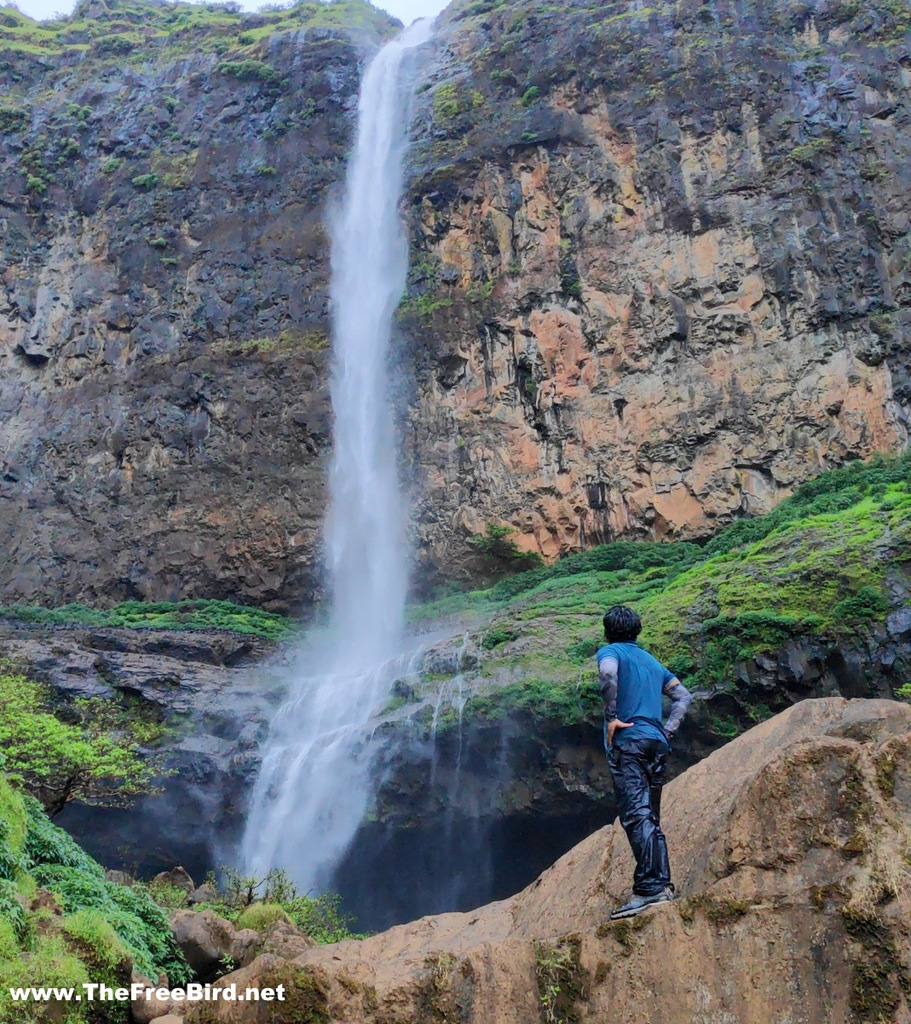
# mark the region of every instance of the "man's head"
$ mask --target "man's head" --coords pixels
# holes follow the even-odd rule
[[[642,628],[641,620],[636,612],[625,606],[617,605],[608,609],[603,618],[604,632],[606,640],[610,643],[635,642]]]

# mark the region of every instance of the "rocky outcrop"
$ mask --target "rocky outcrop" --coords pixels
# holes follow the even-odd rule
[[[260,940],[259,933],[252,929],[238,929],[230,922],[207,909],[200,912],[178,909],[170,915],[170,926],[176,942],[196,977],[203,982],[209,982],[225,972],[226,964],[240,963]]]
[[[413,250],[410,297],[402,312],[418,379],[406,433],[416,480],[416,536],[439,576],[476,574],[480,564],[466,540],[490,524],[510,526],[520,547],[549,557],[623,535],[699,538],[738,516],[768,509],[801,482],[834,464],[906,445],[911,398],[908,161],[911,152],[907,17],[891,4],[861,5],[822,0],[796,5],[727,0],[706,4],[460,3],[448,8],[417,118],[410,197]]]
[[[432,912],[470,907],[512,895],[568,849],[615,816],[618,808],[604,752],[600,699],[593,683],[580,691],[576,706],[559,711],[508,699],[491,711],[484,699],[496,698],[497,687],[514,682],[517,675],[492,668],[483,659],[459,678],[464,707],[459,718],[448,702],[458,698],[447,687],[390,714],[378,729],[377,792],[370,811],[335,873],[333,885],[357,911],[361,928],[377,929]],[[697,696],[675,740],[670,762],[670,777],[677,776],[760,721],[807,699],[890,697],[907,676],[891,668],[911,662],[910,644],[884,632],[877,641],[853,645],[817,638],[795,641],[736,666],[733,679],[711,690],[695,691]],[[535,663],[526,649],[521,678],[527,682],[546,674],[548,662]],[[408,887],[387,884],[402,862],[411,864]]]
[[[607,914],[629,891],[633,864],[619,824],[601,829],[563,857],[517,897],[469,913],[427,918],[358,942],[311,949],[291,962],[265,956],[223,982],[285,976],[295,1000],[309,999],[310,1019],[324,1022],[426,1022],[457,1019],[475,1024],[538,1024],[542,1017],[585,1021],[696,1020],[803,1020],[809,1023],[907,1021],[910,905],[906,858],[911,791],[907,768],[911,745],[911,708],[894,702],[833,699],[805,701],[757,727],[692,768],[666,788],[662,812],[681,898],[630,921],[609,923]],[[214,1004],[190,1009],[187,1021],[260,1019],[261,1008]],[[272,1020],[292,1020],[279,1005]]]
[[[185,631],[76,627],[29,627],[0,624],[0,645],[5,657],[51,686],[62,714],[73,699],[104,698],[126,707],[156,735],[156,753],[162,755],[166,772],[158,793],[140,798],[132,808],[101,808],[70,804],[56,819],[107,867],[138,869],[147,877],[181,862],[198,878],[226,861],[226,854],[243,824],[245,797],[259,764],[258,746],[287,685],[289,652],[259,638],[223,631]]]
[[[473,693],[460,722],[449,702],[458,697],[452,683],[432,683],[427,694],[380,718],[375,728],[377,789],[372,806],[332,881],[362,929],[375,930],[428,913],[469,907],[514,894],[569,848],[615,816],[615,801],[604,756],[597,699],[570,722],[536,707],[503,705],[495,715],[484,716],[484,697],[517,677],[491,671],[480,650],[455,646],[440,645],[428,658],[428,670],[445,668],[460,680],[462,699]],[[282,696],[293,665],[291,652],[238,634],[123,629],[8,627],[0,635],[5,654],[54,686],[62,711],[73,698],[102,697],[130,704],[143,719],[160,722],[158,748],[167,771],[158,793],[140,798],[131,809],[69,805],[57,819],[95,857],[112,869],[125,865],[147,877],[166,868],[162,879],[187,889],[190,876],[170,869],[179,860],[196,878],[233,861],[270,718]],[[757,721],[808,697],[891,695],[911,657],[907,624],[898,612],[880,639],[853,646],[807,638],[741,665],[733,684],[700,694],[677,739],[671,770],[677,775]],[[409,886],[388,886],[402,862],[410,864]],[[213,900],[216,894],[205,884],[187,897],[190,904]]]

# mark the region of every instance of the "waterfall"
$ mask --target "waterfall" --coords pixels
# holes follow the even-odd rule
[[[330,218],[332,247],[333,363],[331,391],[335,415],[333,459],[330,472],[331,505],[325,531],[334,595],[328,635],[304,650],[288,700],[275,714],[253,795],[241,854],[247,871],[260,877],[273,868],[284,868],[304,890],[323,887],[362,821],[370,797],[367,722],[388,696],[394,679],[405,672],[413,653],[403,649],[402,630],[407,581],[407,559],[404,539],[405,511],[398,479],[387,364],[392,318],[405,287],[408,246],[400,215],[409,90],[404,72],[408,52],[430,38],[431,22],[419,21],[381,49],[366,70],[360,90],[356,144],[348,170],[343,204]]]

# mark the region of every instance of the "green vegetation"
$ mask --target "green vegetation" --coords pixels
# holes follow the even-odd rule
[[[135,601],[123,602],[105,610],[92,608],[76,603],[53,609],[21,605],[0,606],[0,619],[47,625],[64,625],[68,624],[110,627],[197,630],[218,629],[259,636],[273,640],[283,640],[294,631],[295,625],[282,615],[226,601],[200,599],[175,602],[149,602]]]
[[[816,138],[805,144],[800,145],[791,150],[790,157],[793,161],[808,167],[814,165],[820,155],[831,152],[832,148],[832,139],[827,138]]]
[[[156,727],[140,720],[132,721],[110,701],[98,699],[75,701],[67,711],[76,721],[63,721],[52,712],[54,703],[48,687],[14,672],[0,673],[0,745],[6,768],[39,800],[49,815],[58,814],[70,800],[113,806],[126,806],[138,795],[150,791],[162,768],[156,758],[141,756],[140,743],[156,739]]]
[[[575,1004],[585,996],[589,980],[587,972],[580,963],[581,941],[577,936],[569,936],[557,942],[535,941],[535,973],[543,1020],[549,1024],[572,1024],[579,1019]]]
[[[239,61],[223,61],[219,63],[216,69],[220,73],[234,77],[241,81],[253,81],[267,86],[276,91],[282,91],[287,85],[287,80],[272,66],[258,60],[250,59],[246,59]]]
[[[458,86],[453,83],[444,83],[437,88],[434,94],[434,115],[436,119],[444,123],[448,123],[457,117],[461,110],[458,94]]]
[[[137,189],[145,191],[152,191],[157,187],[159,179],[157,173],[151,172],[131,177],[131,184]]]
[[[10,7],[0,13],[0,47],[8,52],[45,57],[91,51],[92,60],[115,63],[147,61],[153,54],[156,60],[178,57],[189,52],[252,52],[263,40],[277,33],[296,31],[304,27],[340,30],[371,30],[383,37],[395,32],[395,23],[385,13],[360,0],[309,0],[247,14],[231,3],[153,3],[148,0],[107,0],[102,11],[95,9],[89,18],[86,4],[79,4],[71,16],[48,21],[36,21]],[[231,63],[240,64],[256,58],[243,56]]]
[[[152,979],[164,970],[172,985],[190,980],[191,972],[175,944],[164,913],[142,889],[118,885],[107,880],[103,868],[89,856],[63,831],[50,823],[37,801],[16,791],[8,777],[0,771],[0,973],[5,987],[0,988],[0,1022],[60,1021],[77,1024],[94,1020],[89,1004],[63,1003],[31,1004],[25,1016],[22,1007],[12,1004],[7,986],[76,986],[92,980],[114,987],[128,984],[132,964]],[[127,1006],[109,1007],[112,1019],[127,1021]],[[54,900],[34,899],[38,885],[50,892]]]
[[[28,123],[28,114],[26,110],[18,107],[8,107],[4,106],[0,108],[0,133],[5,134],[12,134],[22,131]]]
[[[312,353],[324,351],[329,347],[329,339],[325,331],[315,330],[306,331],[287,329],[281,332],[278,336],[253,338],[240,343],[238,350],[242,353],[269,353],[283,351],[303,350]]]
[[[911,570],[911,455],[850,464],[809,481],[767,515],[738,520],[703,546],[691,543],[616,542],[567,557],[554,564],[503,578],[487,590],[450,595],[409,611],[413,620],[449,614],[484,614],[490,623],[476,640],[488,653],[464,714],[492,719],[517,708],[536,716],[557,718],[568,723],[597,718],[600,708],[593,657],[601,641],[600,614],[616,602],[632,605],[644,619],[643,643],[674,670],[687,685],[706,692],[736,688],[735,666],[758,655],[773,653],[789,640],[814,636],[831,640],[865,640],[872,626],[881,624],[890,609],[886,574]],[[719,736],[734,736],[742,726],[728,716],[714,723]],[[525,682],[484,686],[484,678],[508,677],[521,668]],[[761,720],[772,712],[765,706],[746,711],[751,720]]]
[[[342,912],[339,894],[324,893],[316,897],[301,894],[285,871],[275,869],[263,877],[245,876],[229,868],[225,874],[225,882],[217,898],[211,902],[197,905],[194,909],[211,909],[240,928],[252,928],[262,932],[276,921],[288,920],[317,942],[327,944],[363,936],[350,931],[352,918]],[[149,894],[166,908],[171,909],[185,905],[186,893],[171,886],[164,894],[158,887],[148,886]],[[213,888],[217,888],[215,876],[211,874],[206,880]]]
[[[538,86],[531,86],[523,94],[520,101],[522,106],[529,107],[540,97],[540,90]]]
[[[482,554],[486,556],[498,567],[515,569],[521,567],[536,568],[543,565],[543,561],[538,553],[533,551],[522,551],[510,536],[515,532],[511,527],[488,524],[484,535],[475,535],[472,539],[472,543]]]

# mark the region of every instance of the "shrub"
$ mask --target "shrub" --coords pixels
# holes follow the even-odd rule
[[[834,619],[852,623],[881,620],[890,611],[890,604],[882,591],[866,584],[854,594],[847,596],[835,606],[832,613]]]
[[[82,720],[76,723],[63,722],[50,711],[51,697],[46,687],[21,675],[0,673],[0,747],[4,752],[7,769],[21,777],[27,789],[37,797],[50,815],[57,814],[70,800],[113,806],[126,806],[137,796],[152,789],[152,781],[161,769],[156,759],[143,758],[133,737],[108,716],[108,701],[77,702],[73,707],[84,712]]]
[[[527,89],[520,99],[521,105],[527,107],[533,104],[540,97],[540,91],[539,87],[533,85]]]
[[[131,178],[131,184],[139,190],[150,191],[157,187],[159,179],[157,173],[152,172],[143,174]]]
[[[92,980],[84,963],[68,949],[61,935],[48,934],[29,953],[28,958],[15,956],[0,964],[0,976],[4,980],[0,990],[0,1020],[7,1024],[31,1024],[35,1022],[53,1021],[57,1024],[76,1024],[85,1020],[80,1003],[51,1000],[46,1002],[14,1003],[10,995],[10,987],[26,987],[38,984],[44,987],[79,988]]]
[[[474,546],[483,554],[496,561],[514,566],[534,567],[543,566],[543,560],[537,552],[522,551],[510,536],[514,531],[511,527],[488,524],[484,535],[476,535],[471,539]]]
[[[490,650],[505,643],[510,642],[518,638],[518,634],[515,630],[499,627],[487,630],[481,641],[481,645],[485,650]]]
[[[24,109],[17,107],[0,107],[0,133],[7,134],[11,134],[20,132],[25,128],[28,121],[28,114]]]
[[[102,37],[94,42],[93,48],[98,55],[116,55],[121,56],[131,53],[134,48],[135,44],[125,37],[117,35],[111,35]]]
[[[249,928],[259,931],[263,931],[276,921],[290,921],[289,916],[280,905],[272,903],[254,903],[243,910],[236,922],[238,929]]]
[[[93,975],[99,975],[96,980],[103,980],[109,983],[108,978],[103,976],[120,969],[130,957],[128,950],[109,922],[97,910],[85,909],[64,917],[62,924],[62,930],[74,943],[83,960],[93,969]]]
[[[258,82],[268,86],[275,90],[283,89],[288,85],[287,80],[272,66],[258,60],[249,59],[238,61],[221,61],[217,66],[216,70],[221,73],[236,78],[241,81],[249,81]]]

